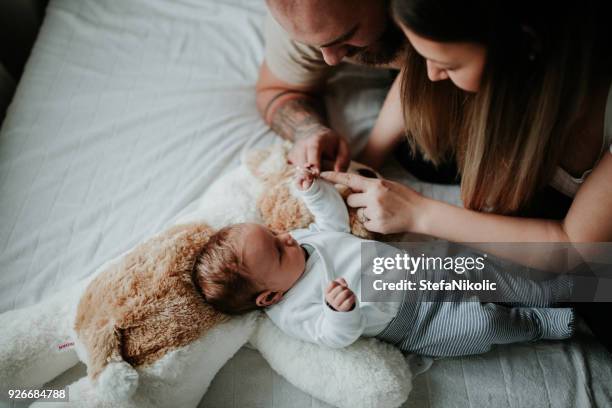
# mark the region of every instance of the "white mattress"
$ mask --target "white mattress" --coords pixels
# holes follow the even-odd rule
[[[32,304],[90,274],[96,267],[169,224],[179,211],[202,194],[216,177],[238,164],[241,152],[254,146],[265,146],[277,140],[261,121],[255,109],[254,84],[263,54],[262,21],[265,2],[252,0],[51,0],[43,27],[0,133],[0,312]],[[483,356],[437,361],[429,371],[419,376],[407,406],[432,407],[563,407],[612,405],[612,363],[587,334],[568,342],[505,347]],[[297,390],[272,371],[255,350],[242,349],[220,372],[200,405],[212,407],[305,407],[326,406]],[[357,151],[374,120],[388,84],[385,74],[352,70],[338,76],[327,100],[334,125],[352,137]],[[458,204],[457,188],[412,183],[418,189],[428,195]],[[71,375],[82,375],[82,366],[57,381],[69,381]],[[409,181],[409,177],[394,169],[393,177]]]

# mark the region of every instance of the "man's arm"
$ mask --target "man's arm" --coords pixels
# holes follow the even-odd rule
[[[282,137],[288,140],[293,141],[308,135],[316,127],[326,127],[319,100],[319,92],[316,88],[289,84],[276,77],[269,69],[264,61],[260,70],[260,75],[256,87],[256,97],[257,107],[264,121],[276,132]]]
[[[283,81],[273,74],[264,61],[260,70],[260,74],[256,87],[256,101],[258,109],[264,120],[272,129],[282,137],[296,143],[289,155],[290,162],[300,166],[313,165],[320,170],[322,157],[334,160],[334,169],[346,169],[350,160],[349,148],[345,139],[327,126],[323,107],[320,97],[321,88],[295,85]]]

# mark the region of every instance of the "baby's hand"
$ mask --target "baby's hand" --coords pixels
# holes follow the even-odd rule
[[[331,281],[325,291],[325,297],[326,301],[331,308],[340,312],[347,312],[352,310],[355,305],[355,295],[348,287],[347,283],[344,278],[339,278]]]
[[[295,174],[297,188],[301,190],[307,190],[311,185],[314,179],[318,177],[319,174],[317,169],[313,165],[309,165],[305,167],[296,166],[296,176]]]

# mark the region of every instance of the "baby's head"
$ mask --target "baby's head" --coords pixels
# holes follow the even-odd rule
[[[278,234],[259,224],[246,223],[232,225],[222,229],[212,236],[197,259],[194,271],[194,280],[201,290],[207,302],[218,310],[228,314],[241,314],[259,308],[270,306],[281,300],[284,293],[292,287],[304,271],[305,265],[305,255],[303,250],[288,233]]]

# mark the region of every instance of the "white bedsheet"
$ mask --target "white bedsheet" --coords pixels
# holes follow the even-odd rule
[[[99,265],[169,224],[184,207],[201,195],[218,175],[237,165],[242,152],[255,146],[265,146],[277,140],[261,121],[255,109],[254,84],[263,54],[262,22],[264,1],[250,0],[51,0],[43,27],[0,134],[0,312],[32,304],[90,274]],[[590,339],[584,335],[569,343],[507,346],[484,356],[435,362],[433,368],[418,378],[407,406],[440,407],[560,407],[612,405],[612,363]],[[275,407],[324,406],[277,376],[255,351],[244,349],[221,371],[201,405],[216,407]],[[353,138],[358,149],[375,117],[389,79],[383,74],[365,74],[359,69],[340,75],[327,99],[334,125]],[[458,203],[457,188],[412,183],[427,195]],[[408,180],[408,175],[394,172],[396,178]]]
[[[0,229],[0,311],[27,305],[89,274],[97,266],[159,229],[192,200],[199,196],[217,175],[238,163],[240,151],[250,146],[274,140],[255,112],[253,86],[262,53],[260,27],[262,8],[261,2],[175,1],[101,1],[57,0],[50,3],[46,19],[0,136],[0,205],[2,221]]]

